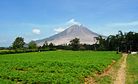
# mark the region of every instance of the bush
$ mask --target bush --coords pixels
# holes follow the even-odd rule
[[[10,50],[0,50],[0,54],[12,54],[23,53],[36,52],[42,51],[40,52],[47,51],[56,51],[56,48],[52,48],[48,49],[50,48],[46,48],[44,49],[24,49],[20,50],[22,49]]]
[[[0,54],[12,54],[17,52],[14,50],[2,50],[1,49]]]

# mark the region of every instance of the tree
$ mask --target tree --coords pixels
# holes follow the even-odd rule
[[[42,47],[43,49],[48,48],[48,43],[49,42],[45,41]]]
[[[80,46],[80,40],[77,38],[74,39],[70,41],[70,45],[73,51],[74,50],[79,50]]]
[[[36,49],[37,47],[37,43],[36,45],[35,41],[31,41],[31,43],[30,41],[28,45],[29,49]]]
[[[95,37],[99,44],[99,49],[101,50],[105,50],[106,42],[106,40],[101,36],[97,37]]]
[[[105,48],[108,50],[112,50],[110,51],[114,50],[117,50],[118,46],[118,40],[116,36],[112,35],[111,35],[107,37],[106,42]]]
[[[52,43],[51,44],[50,42],[49,47],[51,50],[54,46],[54,44]]]
[[[24,38],[20,37],[17,37],[13,43],[12,47],[14,48],[12,49],[23,49],[25,42],[24,43]]]
[[[48,47],[49,47],[49,50],[56,50],[56,49],[53,43],[50,43]]]

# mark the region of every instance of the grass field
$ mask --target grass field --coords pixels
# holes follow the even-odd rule
[[[98,73],[102,73],[105,68],[107,68],[108,65],[112,63],[113,60],[117,60],[116,61],[121,57],[120,54],[116,54],[115,52],[105,51],[106,52],[99,51],[95,52],[91,51],[49,51],[47,52],[36,52],[30,53],[14,54],[0,55],[0,84],[13,83],[28,83],[41,84],[45,83],[52,84],[68,84],[66,83],[73,84],[77,84],[84,83],[84,80],[87,76],[92,75]]]
[[[126,81],[127,79],[126,84],[138,84],[138,55],[129,55],[127,59],[127,76]]]

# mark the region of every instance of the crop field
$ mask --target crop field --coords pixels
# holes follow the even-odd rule
[[[127,77],[126,80],[127,78],[126,84],[138,84],[138,54],[136,55],[129,55],[127,59]]]
[[[104,51],[95,51],[97,52],[91,51],[49,51],[47,52],[38,52],[28,53],[14,54],[0,55],[0,84],[12,84],[16,83],[27,84],[25,83],[31,84],[29,83],[38,84],[44,84],[42,83],[49,84],[68,84],[66,83],[73,84],[77,84],[84,83],[84,79],[90,75],[92,75],[98,73],[102,73],[107,67],[107,66],[111,64],[113,60],[117,61],[121,57],[120,54],[116,54],[116,52]]]

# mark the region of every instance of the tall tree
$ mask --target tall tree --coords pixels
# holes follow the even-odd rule
[[[72,50],[79,50],[80,46],[80,40],[77,38],[74,39],[70,41],[70,45],[72,48]]]
[[[106,40],[101,36],[97,37],[95,37],[98,42],[99,46],[100,51],[101,50],[105,50],[105,48]]]
[[[54,48],[54,44],[52,43],[50,43],[49,46],[50,49],[53,49]]]
[[[31,43],[30,41],[28,45],[29,49],[36,49],[37,47],[37,43],[36,45],[35,41],[31,41]]]
[[[12,49],[22,49],[24,47],[25,41],[24,43],[24,38],[20,37],[17,37],[13,43],[12,47],[14,48]]]
[[[48,48],[48,43],[49,42],[45,41],[42,47],[43,49]]]

